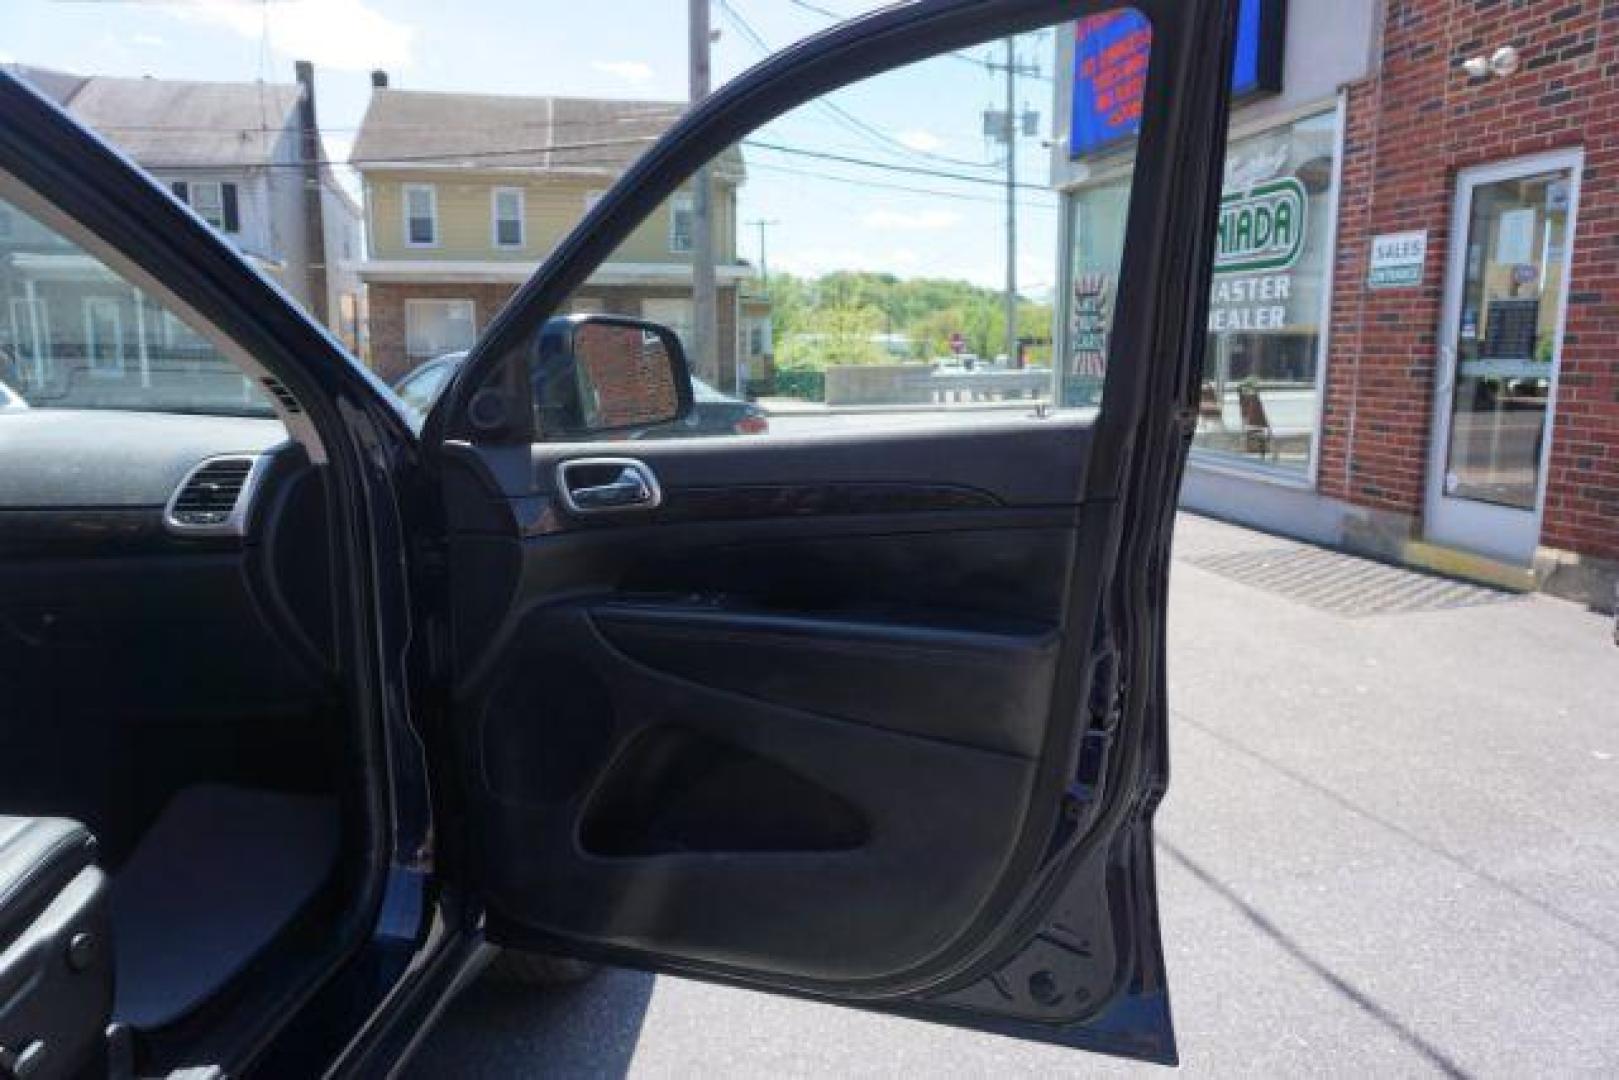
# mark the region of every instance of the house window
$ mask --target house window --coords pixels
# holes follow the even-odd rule
[[[438,244],[438,231],[436,189],[433,185],[417,184],[403,185],[403,197],[407,246],[418,247],[430,247]]]
[[[10,344],[17,363],[13,376],[29,384],[14,389],[40,388],[45,382],[45,364],[50,355],[50,333],[47,303],[41,298],[13,297],[9,303]]]
[[[691,195],[682,194],[674,197],[670,204],[669,247],[670,253],[683,254],[693,252],[695,227],[694,216],[694,203]]]
[[[646,299],[641,302],[641,318],[660,324],[675,332],[689,356],[694,316],[693,300],[685,298],[675,299]]]
[[[523,189],[505,187],[492,189],[493,244],[499,248],[521,248],[524,243],[524,194]]]
[[[446,353],[470,348],[475,339],[475,317],[474,302],[469,299],[427,299],[405,301],[407,356],[414,360],[428,359]]]
[[[170,186],[176,197],[189,205],[203,220],[216,229],[229,234],[240,232],[238,185],[234,182],[208,181],[176,181]]]
[[[91,375],[119,377],[124,373],[124,342],[120,302],[111,298],[86,298],[83,302],[85,333],[85,353]]]

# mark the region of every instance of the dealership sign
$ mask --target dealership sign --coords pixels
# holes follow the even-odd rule
[[[1368,270],[1368,286],[1375,289],[1416,286],[1421,283],[1426,255],[1427,230],[1375,235],[1372,241]]]
[[[1147,16],[1130,7],[1079,18],[1075,31],[1069,154],[1076,159],[1135,136],[1139,132],[1152,34]],[[1240,0],[1238,34],[1232,72],[1232,96],[1239,99],[1253,94],[1280,92],[1281,86],[1285,9],[1285,0]]]
[[[1303,248],[1306,227],[1307,201],[1304,186],[1294,177],[1283,177],[1226,194],[1221,201],[1214,269],[1216,273],[1238,273],[1289,269],[1297,262]]]

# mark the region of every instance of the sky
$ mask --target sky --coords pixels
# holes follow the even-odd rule
[[[688,95],[686,0],[53,0],[7,0],[0,59],[88,74],[216,80],[290,82],[294,60],[309,59],[316,67],[318,112],[330,158],[345,161],[369,97],[371,69],[386,69],[394,88],[683,101]],[[982,111],[1003,104],[1006,78],[970,61],[1005,57],[998,43],[869,80],[780,119],[753,137],[786,149],[745,148],[749,172],[738,213],[744,222],[764,219],[769,270],[812,274],[834,269],[881,270],[905,276],[943,276],[999,288],[1004,280],[1005,238],[1002,152],[982,136]],[[1018,61],[1037,65],[1041,73],[1018,81],[1017,104],[1039,112],[1039,135],[1019,140],[1019,214],[1019,285],[1025,296],[1045,298],[1055,276],[1056,197],[1046,190],[1048,152],[1040,141],[1050,130],[1054,33],[1020,39]],[[860,0],[712,0],[714,84],[722,84],[773,51],[877,5]],[[747,226],[739,239],[740,256],[757,263],[761,230]],[[828,160],[827,154],[881,163],[885,168]]]

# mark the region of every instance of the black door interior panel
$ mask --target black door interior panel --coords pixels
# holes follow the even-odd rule
[[[597,633],[586,606],[569,604],[537,609],[525,620],[482,711],[479,738],[486,882],[495,916],[534,930],[668,952],[685,958],[827,980],[875,979],[906,970],[946,945],[984,899],[1011,843],[1033,769],[1029,760],[768,704],[651,671],[615,650]],[[719,747],[730,757],[710,770],[681,775],[680,758]],[[758,818],[745,842],[728,841],[740,818]],[[766,789],[781,772],[793,776],[790,790]],[[558,746],[569,746],[566,766],[555,761]],[[662,740],[671,750],[648,749],[647,739]]]
[[[1028,633],[1057,625],[1077,511],[1071,507],[1034,510],[962,511],[763,518],[749,521],[621,525],[523,538],[462,531],[452,537],[452,561],[460,570],[452,595],[463,686],[479,678],[526,610],[568,598],[610,596],[725,601],[790,613],[878,617],[903,622],[955,619],[955,626]]]
[[[945,950],[982,909],[1017,841],[1047,729],[1076,531],[1087,438],[1065,422],[1012,419],[987,430],[909,431],[857,439],[724,439],[614,445],[656,473],[666,504],[653,514],[571,515],[556,496],[556,464],[603,453],[602,445],[457,451],[445,473],[459,670],[455,698],[475,776],[469,777],[494,938],[512,944],[583,941],[782,977],[805,985],[896,981]]]
[[[1050,630],[1015,633],[986,632],[955,618],[893,622],[876,615],[829,617],[792,615],[720,605],[642,603],[607,604],[592,609],[592,619],[607,641],[624,654],[661,673],[750,698],[839,719],[875,725],[955,743],[1032,757],[1039,752],[1057,653],[1057,634]]]
[[[649,440],[615,444],[614,454],[632,456],[652,467],[671,506],[682,490],[784,488],[842,485],[896,486],[897,492],[947,488],[976,493],[994,504],[1009,506],[1051,506],[1077,503],[1091,438],[1089,424],[1071,416],[1019,415],[965,429],[945,417],[939,427],[867,431],[854,438],[833,433],[729,438]],[[481,448],[476,453],[496,490],[506,498],[556,494],[556,465],[565,460],[604,454],[600,443],[539,443],[529,447]]]

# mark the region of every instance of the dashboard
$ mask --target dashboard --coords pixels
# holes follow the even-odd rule
[[[287,440],[285,427],[276,419],[101,410],[33,409],[0,415],[0,510],[125,507],[164,507],[183,478],[204,459],[225,454],[263,454]]]
[[[332,610],[324,475],[277,419],[99,410],[31,409],[0,414],[0,648],[16,663],[7,686],[47,712],[113,696],[119,713],[169,716],[284,705],[331,681]]]

